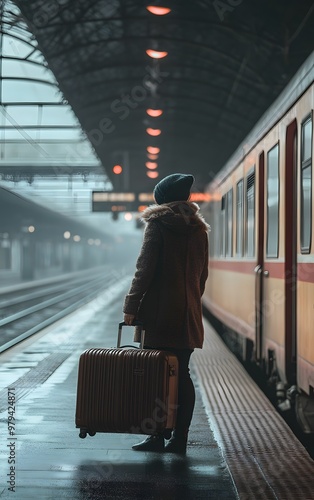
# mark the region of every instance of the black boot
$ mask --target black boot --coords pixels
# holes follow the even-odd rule
[[[183,431],[179,431],[175,430],[173,433],[173,435],[165,447],[165,452],[175,453],[180,454],[186,454],[188,432],[188,430]]]
[[[161,434],[154,434],[156,435],[151,435],[149,436],[143,441],[137,444],[132,446],[132,449],[138,451],[147,451],[160,452],[164,451],[164,436]]]

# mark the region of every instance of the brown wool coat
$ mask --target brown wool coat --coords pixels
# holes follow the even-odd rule
[[[129,314],[134,314],[136,318],[143,321],[145,330],[145,345],[158,348],[163,347],[184,348],[193,349],[202,347],[204,334],[202,321],[201,300],[208,274],[208,227],[203,218],[198,212],[199,208],[195,203],[187,202],[172,202],[166,204],[149,206],[143,213],[142,217],[146,224],[143,243],[136,265],[136,271],[128,294],[125,298],[123,312]],[[135,341],[139,341],[138,331],[135,333]]]

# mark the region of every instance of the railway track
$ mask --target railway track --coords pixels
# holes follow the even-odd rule
[[[28,288],[24,287],[20,289],[18,288],[5,294],[0,294],[0,353],[6,350],[72,312],[81,306],[94,298],[102,291],[115,282],[117,278],[117,273],[107,270],[102,274],[99,269],[91,270],[88,274],[84,273],[80,276],[76,276],[65,281],[62,277],[60,281],[53,280],[53,283],[39,284],[33,284]]]

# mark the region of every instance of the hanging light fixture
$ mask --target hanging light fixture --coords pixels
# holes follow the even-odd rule
[[[147,128],[146,131],[149,135],[154,136],[159,136],[161,134],[161,130],[159,129]]]
[[[145,164],[147,168],[152,170],[157,168],[158,166],[159,165],[155,162],[146,162]]]
[[[160,174],[156,171],[147,171],[146,174],[148,177],[153,179],[158,177],[159,175]]]
[[[164,110],[158,109],[147,109],[146,112],[149,116],[154,117],[158,117],[162,115],[163,111]]]
[[[160,153],[160,148],[151,146],[150,146],[147,147],[147,152],[152,154],[156,154]]]
[[[171,9],[166,7],[152,6],[147,6],[146,9],[151,13],[155,15],[161,16],[166,15],[171,12]]]
[[[168,52],[164,51],[158,51],[151,49],[147,49],[146,52],[146,54],[150,57],[154,59],[161,59],[167,56],[168,54]]]

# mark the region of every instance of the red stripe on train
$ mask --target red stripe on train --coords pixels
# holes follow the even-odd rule
[[[236,261],[214,260],[209,259],[209,268],[218,269],[227,271],[231,271],[240,273],[253,274],[256,266],[256,262],[248,261]],[[297,268],[297,272],[298,280],[311,283],[314,283],[314,263],[310,262],[306,263],[298,263]],[[264,271],[268,271],[270,278],[284,279],[285,275],[284,262],[267,262],[267,260],[264,264]]]

